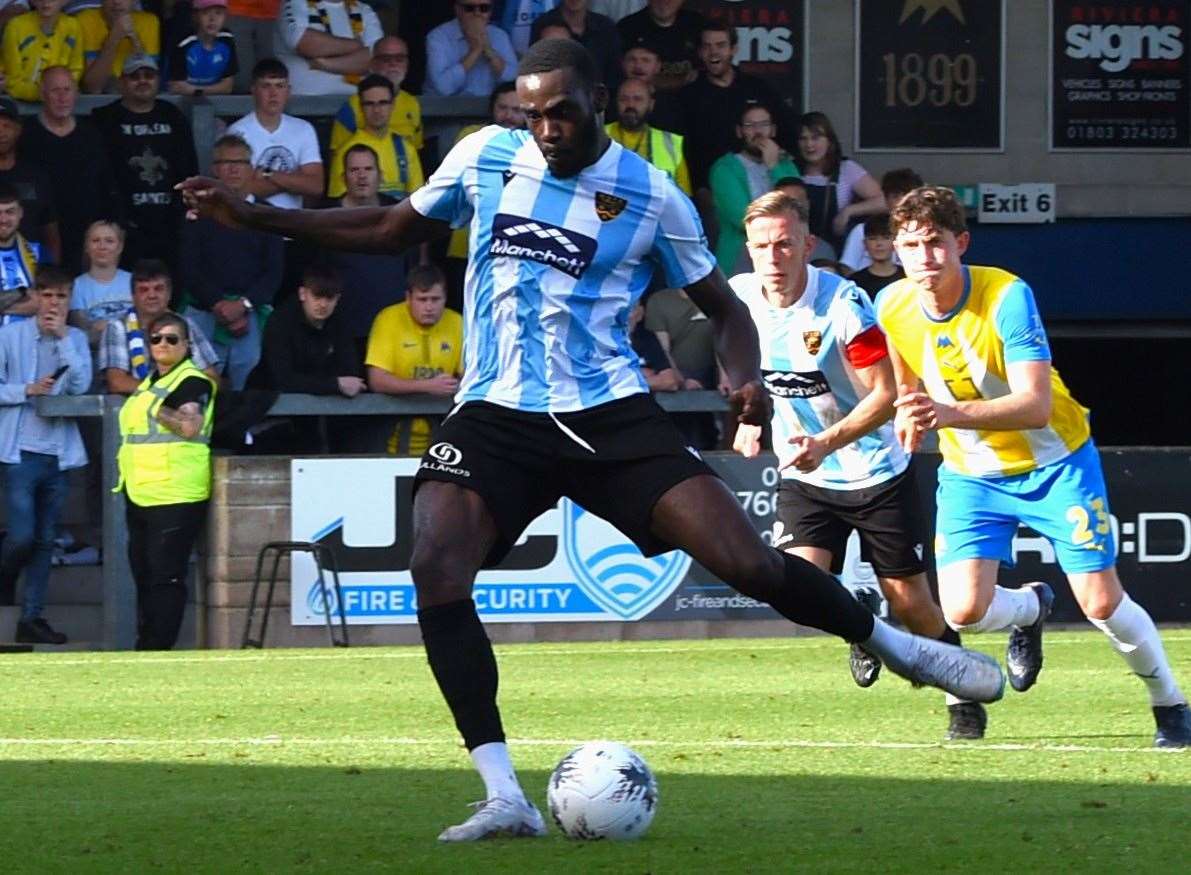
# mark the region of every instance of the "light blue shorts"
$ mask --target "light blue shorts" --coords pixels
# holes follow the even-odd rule
[[[1024,474],[997,478],[985,478],[954,473],[945,468],[939,468],[935,549],[936,563],[940,566],[967,559],[993,559],[1013,565],[1012,542],[1020,523],[1035,530],[1052,544],[1063,572],[1085,573],[1103,570],[1115,564],[1117,549],[1110,520],[1106,489],[1097,449],[1090,439],[1077,450],[1062,460]]]

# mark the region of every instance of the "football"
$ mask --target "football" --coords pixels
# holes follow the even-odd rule
[[[569,839],[589,839],[630,840],[639,838],[646,832],[654,817],[658,802],[657,784],[649,767],[641,757],[626,745],[616,742],[598,741],[584,744],[565,755],[551,775],[547,789],[549,810],[555,822]]]

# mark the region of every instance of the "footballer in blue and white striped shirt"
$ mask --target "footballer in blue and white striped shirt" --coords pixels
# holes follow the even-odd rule
[[[470,222],[470,253],[465,292],[465,366],[456,407],[433,435],[415,483],[412,571],[427,659],[483,782],[488,797],[465,822],[442,831],[441,842],[473,841],[495,835],[544,836],[542,816],[524,796],[510,760],[496,699],[498,668],[471,596],[476,572],[512,551],[526,525],[564,496],[617,527],[648,556],[680,547],[711,572],[790,619],[865,645],[896,673],[976,699],[999,699],[1004,683],[998,664],[986,657],[901,632],[876,619],[825,571],[767,547],[728,488],[692,450],[650,395],[629,342],[628,315],[656,272],[685,291],[712,321],[717,347],[742,423],[768,422],[771,405],[761,380],[756,330],[707,249],[695,209],[664,173],[608,139],[601,120],[608,91],[597,81],[593,59],[578,42],[551,38],[531,46],[518,66],[517,91],[530,134],[487,128],[457,144],[424,188],[394,207],[307,211],[246,204],[213,180],[195,177],[181,185],[190,213],[354,251],[397,252]]]

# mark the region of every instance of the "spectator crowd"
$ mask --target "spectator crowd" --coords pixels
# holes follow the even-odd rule
[[[413,2],[342,0],[34,0],[13,0],[0,9],[3,80],[0,114],[0,439],[10,533],[0,561],[0,603],[13,598],[16,574],[29,565],[21,634],[43,642],[61,637],[40,619],[45,552],[60,510],[63,472],[87,464],[74,422],[39,416],[30,399],[40,394],[100,392],[131,395],[152,371],[149,327],[171,310],[183,320],[191,362],[223,389],[356,397],[359,393],[454,395],[463,369],[463,280],[468,241],[463,227],[439,250],[383,254],[314,252],[281,238],[201,220],[187,223],[176,184],[202,167],[244,197],[285,209],[392,205],[418,190],[443,154],[426,141],[419,96],[485,96],[490,123],[513,129],[525,126],[513,85],[519,54],[540,38],[571,38],[590,50],[608,91],[605,125],[611,139],[667,172],[698,208],[720,266],[727,275],[751,270],[742,221],[748,203],[777,188],[806,201],[818,242],[813,263],[846,275],[871,294],[902,275],[892,250],[888,210],[922,179],[907,168],[874,178],[843,152],[829,118],[814,111],[800,117],[764,80],[738,69],[736,28],[684,8],[683,0],[424,0]],[[657,286],[633,314],[631,339],[654,392],[722,388],[709,320],[681,291]],[[258,451],[314,452],[332,449],[414,455],[426,450],[432,423],[419,417],[374,430],[325,424],[316,436],[297,424],[269,420],[248,431]],[[253,109],[221,130],[209,155],[198,156],[188,117],[164,94],[194,98],[250,93]],[[324,132],[287,109],[301,95],[340,95],[343,102]],[[720,425],[711,414],[684,414],[678,422],[693,447],[721,446]],[[80,93],[113,95],[86,116],[77,108]],[[13,541],[14,513],[24,521]]]

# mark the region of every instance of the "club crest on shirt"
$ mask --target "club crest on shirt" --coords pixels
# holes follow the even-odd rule
[[[596,192],[594,202],[595,210],[599,219],[605,222],[612,220],[621,214],[627,205],[627,200],[620,197],[602,192]]]
[[[821,348],[822,340],[822,333],[818,330],[809,330],[803,332],[803,336],[804,344],[808,353],[812,355],[817,355]]]

